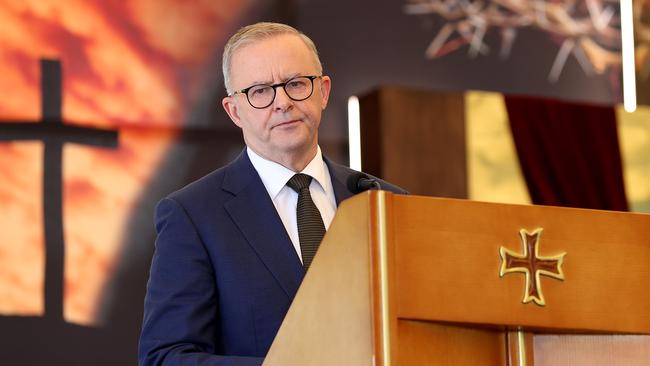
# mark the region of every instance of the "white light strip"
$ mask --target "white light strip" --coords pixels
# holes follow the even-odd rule
[[[359,101],[356,96],[353,96],[348,99],[348,126],[349,148],[349,160],[350,168],[361,172],[361,151],[360,128],[360,118]]]
[[[634,46],[633,17],[632,8],[633,10],[632,0],[620,0],[622,53],[623,83],[624,109],[628,112],[634,112],[636,109],[636,93],[635,70]]]

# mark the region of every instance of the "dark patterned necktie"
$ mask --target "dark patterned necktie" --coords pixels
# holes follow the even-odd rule
[[[300,173],[294,175],[287,183],[288,186],[298,193],[297,210],[296,208],[299,239],[304,269],[307,271],[322,239],[326,230],[320,212],[312,199],[309,188],[312,178],[311,176]]]

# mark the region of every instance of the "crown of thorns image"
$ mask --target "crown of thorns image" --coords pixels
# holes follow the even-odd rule
[[[574,56],[586,75],[601,74],[610,69],[620,70],[621,60],[621,38],[619,0],[473,0],[408,0],[404,9],[407,14],[420,15],[432,15],[446,23],[440,29],[426,50],[426,57],[432,59],[444,56],[468,44],[470,57],[489,54],[490,48],[484,41],[484,37],[488,31],[495,30],[499,32],[501,39],[499,56],[503,59],[509,58],[512,46],[516,39],[518,30],[525,28],[537,29],[548,34],[553,41],[558,43],[558,51],[548,76],[548,80],[553,83],[557,81],[570,55]]]

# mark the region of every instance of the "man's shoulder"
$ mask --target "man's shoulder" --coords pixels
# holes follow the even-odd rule
[[[232,197],[231,190],[227,187],[241,185],[243,180],[242,177],[246,175],[246,171],[242,167],[242,155],[227,164],[193,181],[181,188],[171,193],[166,197],[181,202],[193,202],[198,200],[215,199],[228,197]]]
[[[201,196],[208,191],[219,189],[222,185],[227,170],[228,164],[211,172],[191,182],[168,195],[168,198],[178,199],[182,200],[197,195]]]

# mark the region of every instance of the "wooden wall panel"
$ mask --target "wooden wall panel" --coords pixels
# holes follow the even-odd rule
[[[414,194],[455,198],[467,198],[467,178],[464,109],[464,93],[441,93],[394,87],[383,87],[358,98],[360,102],[362,147],[362,168],[365,172],[378,176],[402,187]]]
[[[638,366],[650,364],[650,336],[645,335],[534,335],[535,351],[535,366],[604,366],[615,365]]]
[[[507,353],[504,333],[496,330],[461,327],[428,322],[404,320],[398,320],[398,346],[397,365],[451,365],[455,366],[494,365],[507,365]]]

